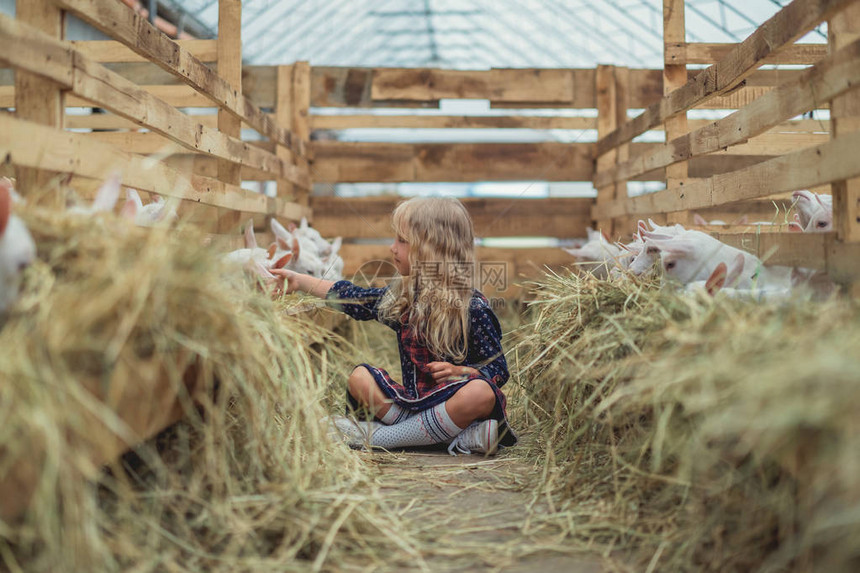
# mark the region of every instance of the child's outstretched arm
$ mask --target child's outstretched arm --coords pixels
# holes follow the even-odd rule
[[[272,292],[274,296],[279,296],[282,294],[289,294],[298,291],[303,291],[321,298],[325,298],[328,292],[335,283],[332,281],[315,277],[286,269],[271,269],[270,272],[276,277],[272,285]]]

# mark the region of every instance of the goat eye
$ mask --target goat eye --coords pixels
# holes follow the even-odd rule
[[[821,228],[828,226],[826,221],[819,221],[817,224],[818,227]]]
[[[665,268],[667,269],[671,269],[675,267],[676,266],[676,262],[674,261],[670,261],[666,263]]]

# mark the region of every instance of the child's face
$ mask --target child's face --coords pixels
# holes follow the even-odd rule
[[[395,266],[400,274],[407,277],[410,273],[409,254],[409,245],[405,240],[402,235],[398,234],[395,239],[390,249],[393,256]]]

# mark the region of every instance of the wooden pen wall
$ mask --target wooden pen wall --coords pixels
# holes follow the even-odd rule
[[[739,44],[723,45],[686,43],[683,1],[664,0],[664,96],[628,121],[624,93],[629,88],[623,72],[606,68],[599,81],[603,123],[596,149],[597,160],[594,184],[599,196],[591,214],[600,225],[618,235],[633,232],[636,220],[648,216],[690,225],[693,212],[714,211],[730,219],[741,213],[756,212],[765,214],[761,207],[772,203],[771,214],[779,207],[780,215],[752,218],[778,223],[770,226],[709,227],[721,240],[757,254],[768,263],[826,270],[834,280],[855,289],[860,271],[860,166],[857,160],[860,146],[858,95],[855,90],[860,79],[860,6],[849,0],[794,0]],[[803,189],[826,193],[833,192],[834,230],[828,233],[788,233],[783,214],[793,191]],[[640,197],[628,197],[626,182],[654,169],[666,170],[667,189]],[[725,99],[734,99],[732,114],[703,124],[686,119],[688,110],[722,106]],[[726,173],[697,173],[695,161],[742,153]],[[629,143],[643,132],[663,127],[667,142],[643,151]],[[828,23],[829,43],[813,46],[793,43],[823,22]],[[758,69],[764,64],[797,64],[799,69]],[[687,70],[687,64],[714,63],[703,70]],[[797,119],[808,112],[814,112],[813,119]]]
[[[15,108],[13,113],[0,113],[0,149],[7,169],[14,166],[18,189],[25,197],[68,180],[84,196],[114,172],[120,172],[122,184],[146,192],[182,200],[182,211],[194,210],[195,218],[214,232],[235,232],[245,215],[269,215],[295,219],[311,214],[307,206],[310,185],[307,163],[307,112],[308,66],[299,64],[278,70],[279,110],[274,114],[265,113],[243,94],[241,51],[241,0],[219,1],[219,40],[172,41],[141,16],[116,0],[19,0],[15,19],[0,15],[0,43],[16,48],[0,50],[0,64],[10,66],[0,74],[0,107]],[[108,41],[67,42],[62,39],[66,14],[72,14],[113,39]],[[239,187],[245,170],[278,183],[278,197],[270,197]],[[255,131],[269,146],[256,145],[242,139],[242,124]],[[190,107],[212,108],[216,114],[204,119],[187,112]],[[37,194],[46,201],[64,202],[61,193]],[[68,113],[70,108],[94,109],[105,113]]]
[[[858,68],[854,1],[796,0],[739,45],[686,43],[683,2],[665,0],[665,69],[648,70],[599,65],[593,69],[526,69],[462,70],[316,67],[303,62],[240,67],[239,39],[170,41],[116,1],[37,0],[23,2],[17,18],[0,20],[0,39],[20,49],[2,51],[0,61],[19,72],[0,72],[0,107],[17,107],[15,114],[0,114],[0,152],[18,168],[23,193],[31,180],[47,184],[63,173],[97,181],[120,165],[126,185],[183,200],[193,219],[216,233],[233,232],[251,215],[262,232],[268,216],[291,221],[307,215],[324,236],[343,236],[347,276],[375,261],[390,259],[385,244],[359,244],[365,240],[390,238],[389,215],[399,198],[313,196],[310,188],[345,183],[528,181],[592,182],[598,199],[553,197],[540,199],[465,198],[480,237],[542,236],[561,239],[584,238],[587,226],[600,227],[616,238],[628,237],[640,217],[691,224],[694,212],[708,219],[767,221],[777,225],[712,227],[721,238],[767,257],[768,262],[825,269],[844,284],[857,275],[858,207],[856,146],[852,137]],[[457,129],[590,130],[574,142],[508,143],[416,143],[339,141],[313,138],[314,134],[355,128],[387,129]],[[803,188],[825,191],[833,184],[836,214],[834,233],[788,235],[785,224],[791,218],[791,191]],[[506,285],[573,262],[558,248],[511,249],[479,248],[481,260],[506,263]],[[115,41],[70,43],[58,39],[63,11],[70,11],[112,37]],[[495,116],[417,114],[449,98],[488,100]],[[830,45],[801,45],[793,42],[825,20],[830,23]],[[665,181],[667,190],[636,197],[628,196],[628,181]],[[277,181],[277,198],[239,188],[238,181]],[[238,30],[238,0],[222,0],[223,20]],[[99,107],[108,113],[81,116],[62,113],[66,105]],[[691,110],[710,110],[729,115],[720,120],[686,117]],[[665,131],[667,143],[639,141],[643,133]],[[326,108],[349,108],[352,115],[329,115]],[[260,135],[240,139],[239,125]],[[396,109],[392,116],[371,114],[382,107]],[[579,110],[577,118],[547,110]],[[549,115],[533,116],[520,110],[541,109]],[[205,64],[219,63],[220,77]],[[717,62],[703,71],[687,68]],[[818,109],[814,118],[798,117]]]

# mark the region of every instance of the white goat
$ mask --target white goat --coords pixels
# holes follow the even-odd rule
[[[618,266],[618,260],[622,253],[621,249],[606,238],[602,232],[593,230],[587,228],[588,241],[579,248],[563,248],[564,251],[578,259],[578,264],[598,278],[604,279],[609,276],[610,270]]]
[[[832,199],[831,195],[813,193],[807,190],[799,190],[792,194],[797,212],[795,216],[795,224],[790,225],[790,229],[794,231],[813,232],[826,232],[832,230],[833,216]]]
[[[6,179],[0,181],[0,313],[4,313],[18,298],[21,282],[21,272],[32,263],[36,255],[36,249],[35,244],[26,226],[22,220],[11,213],[13,199],[11,182]]]

